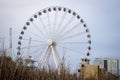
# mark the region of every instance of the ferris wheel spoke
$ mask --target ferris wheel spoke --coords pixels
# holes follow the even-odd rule
[[[79,51],[69,48],[68,48],[63,45],[59,45],[58,43],[58,47],[59,47],[69,50],[73,52],[79,53],[85,55],[85,53]]]
[[[50,18],[49,11],[47,14],[48,19],[47,17],[48,21],[48,25],[49,29],[49,35],[51,33],[51,29]]]
[[[73,34],[75,35],[68,36],[60,39],[59,41],[61,41],[67,39],[73,38],[81,35],[87,33],[85,30],[84,32]]]
[[[42,42],[43,44],[44,41],[35,40],[31,40],[31,41],[38,42]],[[23,38],[22,40],[30,41],[29,40],[29,39]]]
[[[58,40],[57,41],[64,36],[65,36],[78,27],[81,23],[79,23],[77,24],[70,29],[63,33],[62,35],[58,36]]]
[[[62,36],[64,36],[68,34],[79,26],[81,23],[79,23],[77,24],[73,27],[65,32],[64,32]]]
[[[37,25],[32,22],[32,23],[37,30],[43,35],[43,37],[47,38],[45,34],[41,31]]]
[[[45,31],[47,36],[48,36],[48,32],[46,27],[44,23],[42,18],[39,16],[40,21],[44,29],[44,31]]]
[[[69,45],[74,44],[90,44],[87,42],[65,42],[61,41],[63,42],[58,42],[58,44],[71,44]]]
[[[30,47],[39,47],[45,45],[43,44],[38,44],[40,45],[36,44],[38,45],[31,45]],[[25,46],[20,49],[28,49],[29,47],[29,46]]]
[[[30,53],[35,53],[40,52],[41,49],[45,47],[41,46],[40,47]]]
[[[57,24],[56,26],[57,23],[58,11],[56,11],[54,16],[54,20],[53,27],[54,25],[52,33],[53,31],[55,33],[56,28]]]
[[[27,30],[28,33],[30,33],[35,36],[39,38],[40,36],[41,38],[41,36],[32,32]]]
[[[61,26],[63,23],[66,16],[67,12],[63,12],[65,13],[63,14],[59,24],[58,23],[58,28],[55,30],[58,32],[59,29],[60,31]],[[57,33],[57,34],[58,34],[59,33]]]
[[[73,20],[75,17],[76,16],[72,16],[62,28],[59,32],[59,34],[62,34],[66,29],[67,27],[68,29],[68,25],[70,25]]]

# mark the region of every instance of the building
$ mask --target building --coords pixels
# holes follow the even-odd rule
[[[35,63],[36,61],[31,58],[33,57],[29,56],[26,60],[25,58],[25,65],[32,68],[35,68]]]
[[[95,65],[99,65],[100,68],[104,68],[107,72],[111,73],[117,76],[119,75],[119,63],[118,59],[108,58],[96,58],[93,63]]]
[[[82,59],[82,62],[80,64],[80,69],[78,71],[80,74],[81,79],[84,80],[105,80],[106,79],[105,76],[105,70],[100,68],[99,69],[99,65],[91,65],[89,64],[89,60],[87,59]]]
[[[89,60],[85,58],[86,59],[82,59],[82,63],[81,61],[80,66],[78,70],[79,74],[81,80],[117,80],[118,78],[114,75],[113,74],[106,71],[105,68],[101,68],[99,67],[103,65],[98,66],[100,65],[95,64],[91,65],[90,63],[89,65]]]

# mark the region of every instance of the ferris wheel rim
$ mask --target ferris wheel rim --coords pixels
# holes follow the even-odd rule
[[[20,51],[21,42],[20,42],[22,39],[22,35],[24,35],[24,31],[26,30],[26,27],[27,29],[30,24],[31,26],[31,22],[41,33],[42,34],[44,35],[44,37],[48,39],[47,42],[48,40],[55,41],[55,43],[59,44],[60,43],[65,44],[69,43],[68,44],[70,43],[71,44],[75,42],[65,42],[64,39],[67,39],[72,37],[76,35],[76,36],[79,35],[86,33],[89,35],[87,35],[88,39],[88,42],[77,42],[80,44],[85,43],[89,44],[88,47],[87,56],[91,48],[90,45],[91,43],[90,36],[91,38],[89,30],[86,24],[83,20],[77,13],[72,10],[71,9],[58,6],[51,6],[53,7],[48,7],[37,12],[33,15],[29,18],[31,19],[28,19],[23,28],[20,34],[19,39],[18,46],[19,44],[18,49],[18,53],[21,54],[19,53]],[[62,37],[64,38],[60,40],[62,41],[58,40],[54,40],[50,38],[47,38],[47,36],[45,35],[48,34],[50,33],[47,33],[47,30],[46,33],[46,34],[45,34],[42,33],[40,29],[33,23],[34,19],[35,18],[36,18],[40,15],[44,13],[47,13],[47,10],[49,14],[49,10],[50,12],[53,8],[53,11],[60,10],[61,12],[61,10],[65,11],[65,13],[67,14],[66,10],[67,12],[68,10],[68,14],[69,13],[73,15],[70,20],[70,21],[75,18],[77,18],[81,21],[80,22],[83,26],[84,27],[86,28],[86,31],[76,34],[69,36],[67,36],[67,38]],[[58,35],[59,33],[60,32],[63,30],[65,30],[63,29],[67,27],[63,27],[62,30],[61,28],[59,32],[57,32]],[[65,32],[61,35],[65,35],[67,32],[71,32],[69,31]],[[61,23],[64,23],[62,21],[64,20],[61,20]],[[71,23],[69,22],[67,23],[65,24],[67,25],[69,23]],[[46,25],[42,24],[44,27],[45,28],[45,26]],[[47,29],[43,29],[45,30]]]

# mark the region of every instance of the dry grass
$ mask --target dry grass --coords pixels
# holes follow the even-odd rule
[[[0,80],[80,80],[75,73],[73,74],[69,74],[71,73],[67,70],[63,68],[61,70],[59,75],[58,72],[59,71],[50,68],[49,71],[44,69],[39,70],[28,68],[30,67],[26,67],[21,64],[17,64],[16,62],[13,62],[11,58],[4,56],[0,56]]]
[[[73,73],[71,74],[69,69],[65,69],[64,66],[62,67],[60,72],[58,75],[58,71],[52,68],[49,68],[49,70],[43,69],[35,69],[28,67],[25,66],[21,63],[17,64],[19,63],[12,61],[13,60],[9,57],[4,56],[0,56],[0,80],[86,80],[81,77],[83,76],[79,77],[81,76],[77,76],[77,73]],[[109,76],[107,80],[115,80],[117,79],[112,79],[114,78]],[[89,78],[91,79],[85,79],[88,80],[96,80],[93,78]],[[104,80],[103,78],[102,80]]]

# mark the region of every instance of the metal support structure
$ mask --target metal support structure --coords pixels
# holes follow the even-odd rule
[[[54,46],[51,46],[52,51],[54,60],[56,65],[56,67],[59,71],[61,64],[61,62],[60,57],[59,57],[57,52]]]
[[[38,68],[43,68],[45,63],[44,62],[46,58],[46,56],[48,52],[48,50],[50,46],[47,46],[47,47],[41,55],[38,66]]]
[[[53,58],[56,66],[56,69],[60,70],[61,62],[60,57],[58,55],[57,51],[55,47],[55,42],[53,40],[49,39],[48,39],[47,43],[48,45],[44,52],[43,54],[42,52],[42,54],[39,61],[38,68],[44,68],[46,63],[47,63],[50,57],[51,53],[53,54]]]

